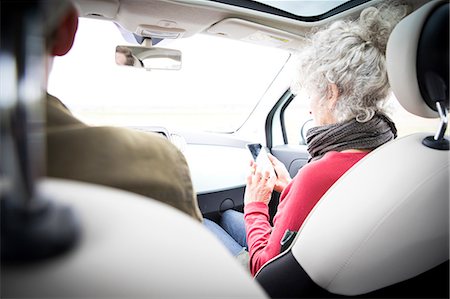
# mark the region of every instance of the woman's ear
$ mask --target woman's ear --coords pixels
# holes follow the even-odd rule
[[[78,25],[78,14],[75,8],[71,7],[70,9],[62,19],[57,29],[56,29],[52,43],[51,51],[51,55],[56,56],[62,56],[66,54],[71,48],[73,44]]]
[[[332,83],[328,85],[327,96],[327,102],[329,105],[330,110],[334,109],[336,105],[338,97],[339,97],[339,90],[336,84],[334,83]]]

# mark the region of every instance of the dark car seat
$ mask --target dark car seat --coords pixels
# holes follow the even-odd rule
[[[388,75],[395,95],[403,106],[412,113],[424,117],[441,117],[441,124],[436,134],[419,133],[396,139],[372,152],[344,175],[323,197],[309,215],[289,249],[281,255],[266,263],[256,275],[256,279],[272,298],[329,297],[351,296],[372,297],[449,297],[448,259],[449,255],[449,160],[448,141],[445,137],[449,96],[448,70],[449,16],[449,2],[431,1],[408,16],[397,25],[389,39],[387,50]]]

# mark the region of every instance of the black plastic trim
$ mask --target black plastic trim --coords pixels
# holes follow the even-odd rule
[[[291,89],[287,89],[284,93],[270,111],[267,116],[265,125],[266,143],[268,148],[271,149],[273,145],[272,131],[273,125],[274,116],[279,107],[285,102],[287,97],[288,97],[288,102],[292,96],[292,99],[294,96],[290,90]]]
[[[284,105],[282,107],[280,113],[280,119],[282,132],[284,144],[288,144],[288,139],[285,124],[285,119],[284,114],[286,109],[293,100],[296,97],[293,95],[291,95]]]
[[[1,95],[0,103],[7,99],[9,104],[0,106],[0,153],[0,178],[8,183],[0,187],[0,223],[1,237],[0,248],[2,264],[36,262],[65,253],[77,243],[81,231],[77,216],[71,208],[40,197],[36,187],[36,180],[45,175],[43,164],[45,154],[44,114],[41,110],[44,96],[40,87],[42,77],[40,60],[36,58],[44,56],[44,18],[49,4],[42,1],[3,1],[0,5],[0,45],[0,56],[8,62],[2,66],[2,75],[10,80],[1,80],[2,87],[12,91]],[[29,85],[32,80],[35,84]]]
[[[361,298],[449,298],[449,260],[417,276],[407,280],[369,293],[357,296]]]
[[[34,199],[30,204],[31,208],[26,209],[14,199],[8,198],[4,198],[0,201],[1,205],[1,259],[2,263],[24,263],[32,261],[36,261],[57,256],[66,252],[74,247],[79,241],[81,234],[81,226],[77,214],[68,206],[60,205],[47,200],[39,199]]]
[[[264,266],[260,271],[255,278],[271,298],[341,298],[345,297],[366,298],[449,298],[449,261],[444,262],[428,271],[410,279],[375,291],[369,293],[356,296],[346,296],[331,293],[316,284],[296,260],[290,250]]]
[[[211,1],[230,5],[249,9],[271,14],[296,20],[308,22],[313,22],[323,20],[337,14],[350,9],[358,6],[370,1],[371,0],[355,0],[346,2],[341,5],[336,7],[325,13],[319,15],[313,16],[302,16],[296,15],[274,7],[261,3],[249,0],[209,0]]]
[[[336,297],[336,295],[330,293],[323,289],[314,282],[295,259],[291,251],[289,251],[282,255],[276,260],[269,263],[262,268],[255,278],[271,298],[321,298]]]
[[[236,187],[236,188],[208,193],[201,194],[197,194],[197,198],[200,210],[205,217],[213,220],[219,217],[221,213],[221,207],[223,202],[226,201],[230,203],[232,202],[232,206],[229,207],[242,212],[243,206],[243,200],[244,196],[245,186]]]
[[[448,151],[450,147],[449,146],[449,140],[445,138],[439,140],[435,140],[433,136],[428,136],[422,140],[422,144],[430,148],[432,148],[438,150],[443,150]]]

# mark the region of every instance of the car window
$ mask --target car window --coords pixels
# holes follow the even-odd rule
[[[324,0],[320,1],[316,0],[291,0],[287,1],[275,0],[245,0],[240,1],[230,0],[210,0],[208,1],[218,2],[271,14],[281,16],[287,18],[309,22],[322,20],[330,17],[340,12],[345,11],[369,1],[370,0]]]
[[[395,123],[397,128],[399,137],[418,132],[431,132],[434,136],[439,124],[439,119],[427,119],[412,114],[406,111],[399,103],[393,94],[391,94],[388,100],[387,105],[388,114]],[[309,114],[309,102],[308,98],[305,94],[299,93],[285,110],[283,115],[284,119],[285,129],[289,144],[302,144],[301,131],[303,124],[313,117]],[[307,127],[311,127],[314,123],[310,122],[305,125]]]
[[[318,1],[302,0],[290,1],[268,0],[260,0],[256,1],[282,10],[293,14],[299,16],[314,16],[323,14],[339,6],[348,1],[344,0],[336,1],[332,0],[324,1]]]
[[[154,125],[196,130],[220,132],[233,132],[241,126],[290,56],[287,51],[213,36],[198,34],[192,37],[175,40],[162,46],[181,50],[183,54],[181,71],[156,70],[148,71],[131,67],[117,66],[115,62],[115,46],[128,44],[112,22],[93,19],[80,18],[79,28],[73,48],[66,56],[55,59],[49,82],[48,91],[62,100],[77,117],[92,125],[146,126]]]

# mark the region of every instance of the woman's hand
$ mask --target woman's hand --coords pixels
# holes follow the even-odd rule
[[[246,205],[251,202],[262,202],[268,204],[270,201],[277,177],[275,176],[270,177],[269,171],[262,172],[257,169],[257,164],[253,161],[251,161],[251,171],[247,178],[247,183],[244,196],[244,204]]]
[[[281,193],[291,181],[292,180],[289,173],[286,168],[285,165],[272,155],[268,154],[269,159],[271,162],[273,166],[277,176],[277,179],[274,186],[274,190]]]

